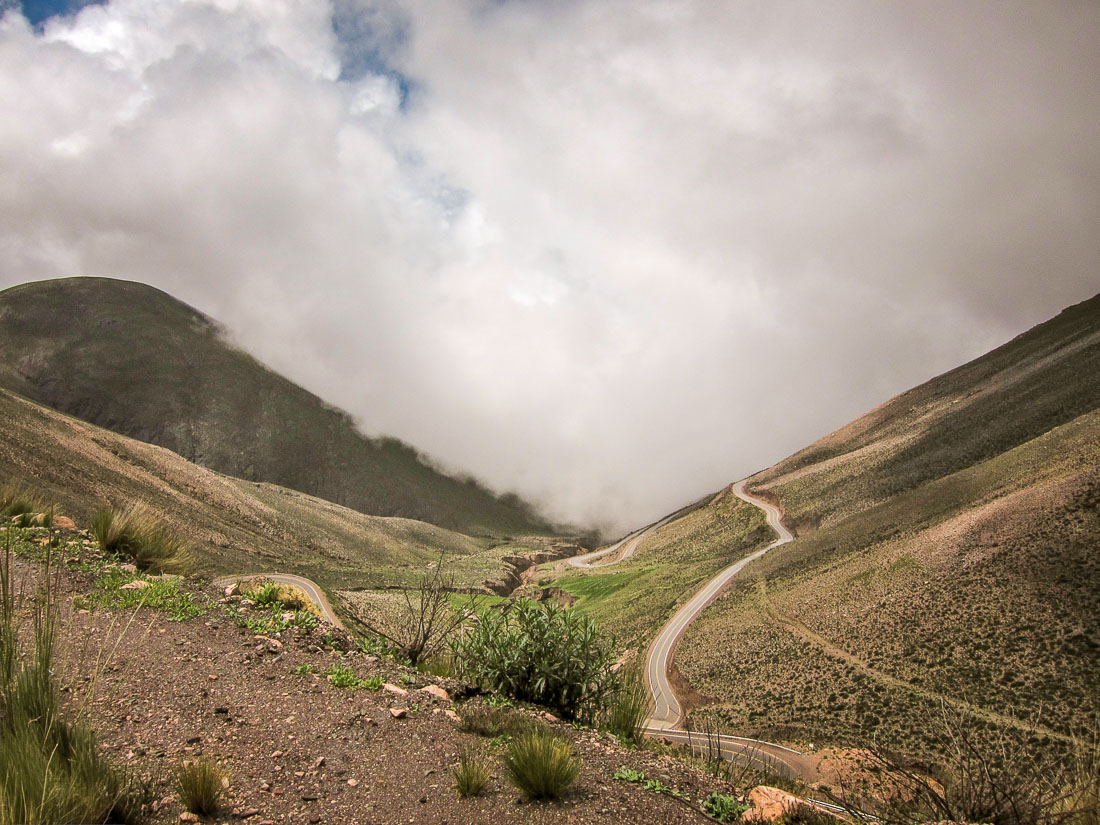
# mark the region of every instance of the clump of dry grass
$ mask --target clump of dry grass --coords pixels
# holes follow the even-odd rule
[[[190,547],[184,538],[167,528],[146,509],[140,505],[121,510],[111,507],[102,509],[94,515],[90,527],[92,533],[104,553],[129,558],[139,569],[159,573],[187,573],[192,567]]]

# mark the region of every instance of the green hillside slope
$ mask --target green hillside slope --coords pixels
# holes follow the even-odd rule
[[[0,485],[10,483],[32,489],[44,501],[57,503],[81,525],[87,525],[93,513],[107,504],[119,507],[143,503],[163,522],[192,542],[200,572],[210,575],[285,571],[306,576],[333,590],[385,587],[414,583],[443,553],[460,586],[479,590],[514,579],[513,557],[548,549],[548,541],[536,537],[505,542],[467,536],[430,524],[403,518],[371,516],[276,485],[232,478],[192,464],[169,450],[125,437],[0,390]]]
[[[800,535],[746,570],[746,576],[696,622],[682,640],[677,664],[694,688],[714,701],[694,713],[696,725],[709,715],[743,732],[807,743],[871,740],[923,751],[936,750],[930,721],[946,707],[971,719],[974,727],[1007,730],[1035,747],[1054,746],[1096,725],[1100,706],[1100,368],[1100,296],[1070,309],[987,355],[909,391],[752,479],[751,490],[779,503]]]
[[[548,526],[515,496],[496,497],[474,482],[452,478],[428,466],[412,448],[394,439],[368,439],[358,432],[349,417],[227,343],[217,323],[159,290],[137,283],[95,278],[72,278],[25,284],[0,292],[0,385],[58,410],[122,434],[169,449],[198,464],[242,479],[268,482],[314,495],[368,514],[414,518],[470,534],[495,535],[548,531]]]

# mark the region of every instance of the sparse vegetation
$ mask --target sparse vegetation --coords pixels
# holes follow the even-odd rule
[[[459,730],[498,740],[509,740],[525,734],[544,729],[545,727],[527,715],[514,709],[471,705],[464,708]]]
[[[580,770],[580,761],[574,754],[568,742],[546,731],[536,731],[521,735],[509,744],[504,762],[508,778],[530,799],[554,799],[559,797],[575,782]]]
[[[749,806],[738,800],[736,796],[712,792],[704,801],[702,806],[705,813],[713,819],[722,823],[730,823],[740,821],[744,813],[749,810]]]
[[[56,624],[48,566],[43,590],[33,605],[33,642],[27,646],[21,642],[17,600],[11,570],[11,530],[7,531],[4,555],[0,562],[0,825],[23,823],[137,821],[143,790],[134,777],[110,765],[100,753],[94,733],[78,720],[64,718],[53,673]]]
[[[184,588],[180,579],[174,577],[162,578],[150,578],[115,568],[102,573],[96,580],[95,587],[87,598],[88,607],[104,607],[114,609],[135,609],[139,607],[147,607],[168,612],[170,621],[181,622],[194,618],[208,611],[209,603]],[[126,586],[140,582],[140,588],[131,589]]]
[[[551,708],[565,719],[593,720],[599,715],[615,688],[612,646],[602,639],[594,622],[579,611],[563,608],[552,602],[542,604],[529,600],[520,600],[505,610],[487,610],[478,614],[478,620],[452,644],[454,660],[462,676],[522,701],[531,701]]]
[[[105,508],[98,511],[92,518],[90,529],[104,553],[131,560],[142,571],[179,573],[187,572],[191,566],[189,545],[184,539],[165,527],[146,509],[140,506],[134,506],[127,509]]]
[[[333,664],[327,673],[328,680],[335,687],[345,689],[358,689],[365,686],[363,680],[360,679],[350,667],[340,664]]]
[[[227,778],[225,773],[213,760],[206,758],[186,761],[175,769],[174,776],[181,803],[187,811],[202,816],[210,816],[218,811]]]
[[[488,759],[484,753],[474,748],[464,748],[460,751],[458,763],[453,767],[453,774],[459,796],[463,797],[480,796],[484,791],[489,781],[491,773]]]
[[[1095,736],[1086,743],[1078,741],[1073,751],[1059,757],[1046,752],[1032,752],[1004,732],[980,732],[967,717],[944,710],[934,728],[944,741],[947,758],[929,771],[884,748],[872,746],[867,749],[866,766],[873,779],[861,785],[845,787],[834,798],[851,811],[871,812],[887,825],[914,825],[930,821],[989,822],[998,825],[1094,825],[1100,814],[1097,789],[1100,785],[1100,751]]]

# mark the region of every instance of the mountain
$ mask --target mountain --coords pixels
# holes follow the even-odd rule
[[[472,535],[503,535],[550,531],[549,526],[525,503],[513,495],[496,497],[474,481],[452,478],[429,465],[413,448],[393,438],[371,439],[359,433],[349,416],[270,370],[228,342],[220,324],[163,292],[143,284],[100,278],[71,278],[23,284],[0,292],[0,385],[35,401],[113,431],[172,450],[188,460],[227,475],[291,488],[368,514],[416,519]]]
[[[691,710],[686,726],[701,729],[717,724],[728,731],[797,745],[874,742],[914,753],[935,754],[943,714],[960,715],[983,736],[1004,735],[1032,749],[1069,747],[1070,739],[1095,730],[1100,713],[1100,352],[1099,295],[1067,310],[986,355],[908,391],[749,480],[749,491],[778,505],[797,537],[748,566],[723,595],[689,627],[676,652],[681,694]],[[648,640],[693,590],[699,567],[715,571],[771,541],[728,491],[654,531],[628,561],[599,570],[570,571],[552,584],[578,598],[580,607],[620,625],[624,634]],[[684,585],[677,598],[648,596],[647,571],[660,569],[660,580]],[[652,607],[648,614],[629,608],[641,602]],[[629,622],[612,617],[616,604]]]
[[[505,541],[467,536],[435,525],[403,518],[371,516],[284,487],[230,477],[191,463],[174,452],[111,432],[0,389],[0,483],[26,488],[44,503],[55,503],[81,526],[88,526],[92,515],[107,504],[122,508],[140,502],[164,525],[186,538],[192,546],[198,573],[210,575],[281,572],[307,576],[334,592],[412,584],[444,554],[459,587],[480,590],[510,587],[526,557],[559,549],[550,538],[530,537]]]
[[[751,479],[750,489],[780,505],[799,537],[762,558],[683,638],[677,664],[694,688],[714,701],[697,713],[758,734],[811,742],[867,739],[925,751],[936,748],[934,719],[943,713],[961,714],[979,729],[1000,730],[1036,747],[1068,743],[1068,737],[1094,727],[1100,707],[1100,486],[1100,302],[1097,295],[982,357],[905,393]]]

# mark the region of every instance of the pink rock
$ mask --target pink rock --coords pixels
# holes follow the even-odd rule
[[[389,711],[392,717],[396,719],[400,719],[408,717],[408,710],[405,708],[390,708]]]
[[[395,695],[404,697],[408,695],[408,691],[390,683],[383,683],[383,689]]]
[[[425,693],[430,695],[445,702],[451,702],[449,695],[446,690],[436,685],[429,685],[418,690],[419,693]]]

